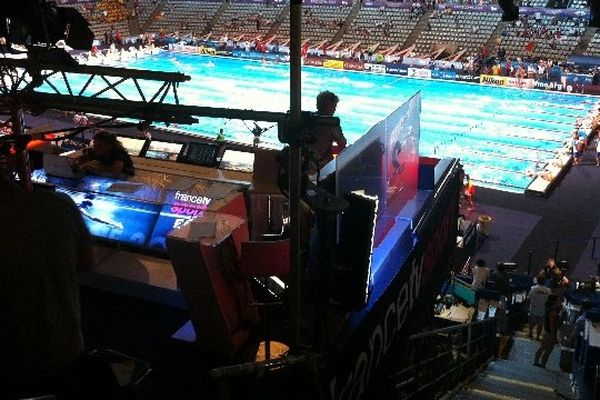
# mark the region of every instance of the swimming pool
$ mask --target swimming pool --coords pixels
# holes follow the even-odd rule
[[[593,109],[597,101],[596,97],[531,90],[522,90],[445,81],[424,80],[387,75],[306,67],[302,71],[302,106],[304,110],[315,110],[315,97],[321,90],[331,90],[340,97],[337,113],[341,120],[343,130],[350,143],[354,142],[374,124],[386,116],[418,91],[422,91],[422,105],[420,154],[424,156],[450,156],[460,158],[465,168],[478,185],[513,192],[523,192],[532,179],[526,175],[552,156],[572,131],[575,118],[584,116]],[[181,72],[191,76],[193,80],[181,84],[177,91],[181,104],[286,112],[289,105],[289,64],[263,65],[259,62],[217,57],[162,52],[157,55],[133,60],[126,65],[132,68]],[[222,127],[228,139],[252,144],[252,122],[202,118],[199,124],[176,127],[190,132],[215,137]],[[276,127],[262,134],[261,141],[268,146],[278,146]],[[135,86],[118,88],[134,97]],[[273,124],[258,123],[267,129]],[[59,85],[63,82],[57,79],[55,84]]]

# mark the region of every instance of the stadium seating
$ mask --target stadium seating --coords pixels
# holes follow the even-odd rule
[[[592,38],[589,44],[587,49],[584,53],[584,55],[591,56],[600,56],[600,32],[596,32]]]
[[[77,9],[90,23],[90,27],[94,34],[96,39],[102,40],[105,33],[112,30],[114,33],[119,32],[125,37],[129,36],[129,29],[127,19],[128,13],[124,5],[116,2],[101,1],[96,3],[94,2],[67,4],[64,5]]]
[[[345,22],[352,7],[344,6],[308,6],[303,8],[302,25],[303,30],[302,35],[302,40],[310,39],[312,44],[325,40],[330,41],[340,29],[343,22]],[[289,38],[289,16],[286,16],[279,28],[278,32],[278,36],[282,38]]]
[[[568,6],[568,8],[579,9],[589,8],[588,7],[588,0],[572,0]]]
[[[409,9],[388,9],[362,8],[342,38],[345,44],[361,42],[362,49],[368,48],[378,43],[384,48],[388,48],[397,45],[402,46],[419,21],[419,17],[414,16]]]
[[[580,37],[585,31],[587,24],[583,19],[575,18],[558,18],[547,15],[532,14],[528,16],[521,16],[519,21],[504,27],[501,34],[501,46],[505,49],[507,57],[514,59],[528,53],[535,59],[546,58],[555,61],[564,61],[573,51],[577,45]],[[551,38],[557,30],[561,31],[559,37]],[[526,33],[527,29],[531,33]]]
[[[231,37],[235,37],[242,34],[254,37],[266,35],[273,26],[280,14],[282,9],[278,4],[271,4],[267,5],[261,4],[230,3],[226,10],[222,14],[219,21],[215,26],[212,32],[214,38],[219,38],[227,35]]]
[[[150,31],[155,32],[163,31],[169,33],[177,31],[181,34],[185,34],[192,33],[196,35],[202,34],[210,21],[221,4],[217,2],[191,1],[169,1],[163,10],[162,14],[150,27]],[[146,0],[150,4],[153,0]],[[153,8],[148,11],[149,15]]]
[[[479,52],[481,49],[490,38],[500,20],[500,13],[487,13],[467,11],[441,11],[433,14],[429,21],[430,29],[426,28],[419,36],[416,42],[416,47],[415,52],[418,54],[429,54],[436,45],[445,44],[458,46],[458,50],[466,50],[466,55],[470,55],[474,52]]]

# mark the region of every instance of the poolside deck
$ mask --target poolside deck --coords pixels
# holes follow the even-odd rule
[[[490,237],[484,242],[478,252],[477,256],[485,259],[492,266],[499,261],[515,261],[519,266],[519,270],[526,272],[531,251],[532,273],[537,272],[545,262],[547,258],[555,255],[558,240],[558,259],[566,259],[569,264],[570,276],[576,278],[586,278],[591,274],[596,275],[600,257],[600,240],[592,258],[593,236],[600,238],[600,204],[595,204],[600,197],[600,168],[595,165],[595,150],[588,150],[583,155],[582,164],[571,168],[548,198],[503,192],[484,188],[477,188],[476,197],[476,210],[467,212],[469,218],[475,219],[481,214],[490,215],[493,219]]]

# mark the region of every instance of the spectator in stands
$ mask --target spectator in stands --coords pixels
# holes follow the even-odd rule
[[[486,266],[485,260],[481,259],[478,259],[475,266],[472,271],[472,278],[473,276],[472,287],[475,289],[481,289],[485,288],[487,280],[490,274],[490,270]]]
[[[309,158],[309,173],[313,174],[334,158],[333,143],[335,142],[341,151],[346,147],[347,142],[340,127],[321,126],[314,127],[312,132],[314,140],[309,146],[310,155]],[[336,110],[339,99],[337,95],[329,91],[322,91],[317,97],[317,113],[321,116],[333,116]]]
[[[551,293],[550,289],[544,285],[545,281],[545,274],[539,274],[536,278],[536,284],[531,287],[528,298],[529,304],[529,337],[533,338],[533,327],[536,326],[536,340],[540,340],[544,321],[545,305],[548,297]]]
[[[83,157],[83,162],[82,169],[87,172],[103,174],[107,174],[115,176],[128,175],[134,175],[134,166],[131,158],[121,143],[117,139],[115,135],[105,131],[101,131],[94,136],[92,148],[87,151]]]
[[[538,367],[545,368],[548,359],[558,341],[557,335],[559,330],[559,323],[563,308],[560,298],[554,294],[550,294],[545,304],[544,325],[544,335],[538,351],[536,352],[533,365]]]

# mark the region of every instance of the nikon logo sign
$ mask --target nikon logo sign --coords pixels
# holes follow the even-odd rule
[[[496,85],[503,86],[507,85],[508,80],[506,77],[489,75],[481,75],[480,78],[480,83]]]

